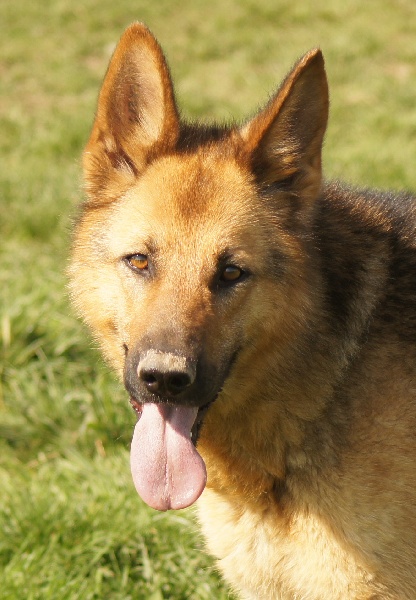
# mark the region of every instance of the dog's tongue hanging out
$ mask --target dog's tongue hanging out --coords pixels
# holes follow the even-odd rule
[[[199,410],[194,407],[144,403],[141,416],[135,427],[131,448],[131,471],[137,492],[147,504],[158,510],[178,509],[187,507],[196,501],[204,489],[206,482],[206,470],[204,462],[196,450],[191,440],[191,430]]]

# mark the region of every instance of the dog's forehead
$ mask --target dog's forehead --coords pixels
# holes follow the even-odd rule
[[[165,157],[150,166],[131,189],[125,194],[120,205],[121,212],[130,214],[132,218],[154,224],[163,224],[164,228],[173,226],[177,228],[194,228],[200,224],[208,225],[210,223],[228,219],[228,227],[236,219],[245,217],[252,212],[254,189],[248,177],[235,161],[223,160],[207,155],[175,156]]]
[[[243,209],[248,198],[253,192],[245,174],[235,160],[218,156],[207,151],[188,155],[166,157],[155,164],[153,171],[149,168],[147,185],[155,192],[155,201],[159,202],[160,194],[169,203],[172,211],[176,211],[176,214],[186,218],[194,218],[196,214],[209,214],[221,206],[227,207],[231,210],[236,210],[236,203]]]

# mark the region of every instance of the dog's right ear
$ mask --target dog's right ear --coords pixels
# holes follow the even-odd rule
[[[124,32],[111,59],[99,96],[97,111],[92,131],[84,153],[83,162],[86,190],[90,200],[99,198],[100,202],[111,200],[141,172],[152,158],[174,146],[179,132],[179,119],[171,80],[167,64],[159,44],[147,28],[142,23],[135,23]]]

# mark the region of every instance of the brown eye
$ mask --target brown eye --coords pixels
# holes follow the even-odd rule
[[[227,265],[223,270],[220,277],[220,281],[224,283],[230,283],[237,282],[243,275],[243,270],[238,267],[234,265]]]
[[[128,262],[129,266],[136,270],[142,271],[147,270],[148,266],[148,259],[146,255],[142,254],[136,254],[126,258],[127,262]]]

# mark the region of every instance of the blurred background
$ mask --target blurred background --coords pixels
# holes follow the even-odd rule
[[[83,195],[79,160],[92,123],[98,91],[112,51],[124,28],[134,20],[144,21],[159,39],[170,63],[182,112],[189,118],[227,120],[240,119],[254,112],[268,97],[297,58],[311,47],[320,46],[325,54],[331,94],[331,114],[324,154],[325,175],[368,186],[416,189],[416,5],[414,0],[330,0],[180,0],[87,0],[77,3],[67,0],[3,0],[0,11],[0,599],[32,599],[201,600],[230,598],[204,553],[192,510],[163,515],[144,507],[133,488],[129,466],[129,446],[135,420],[127,395],[103,362],[83,326],[76,319],[67,299],[65,271],[70,243],[71,220]]]

